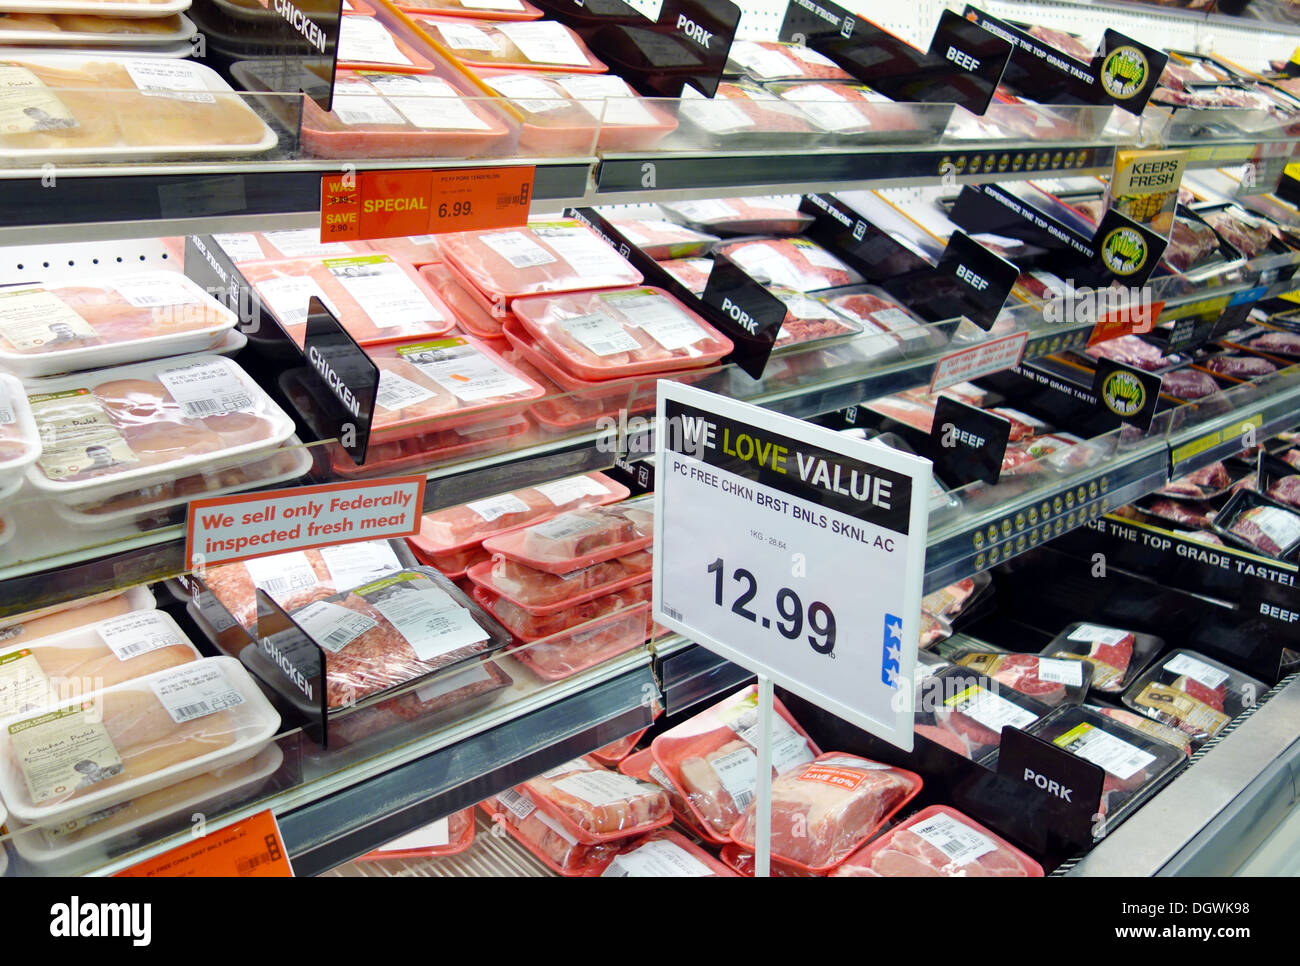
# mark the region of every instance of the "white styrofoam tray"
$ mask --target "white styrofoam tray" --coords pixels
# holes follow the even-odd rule
[[[116,48],[159,48],[173,46],[178,43],[189,43],[198,31],[195,25],[186,15],[181,15],[181,24],[179,30],[168,33],[104,33],[89,31],[31,30],[7,30],[0,33],[0,46],[6,48],[31,46],[35,47],[54,46],[69,48],[110,48],[116,52]],[[11,4],[5,3],[6,10],[12,9]]]

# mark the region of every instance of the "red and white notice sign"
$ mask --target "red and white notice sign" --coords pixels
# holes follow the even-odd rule
[[[946,355],[939,359],[936,365],[930,389],[932,393],[956,384],[996,372],[1012,368],[1020,363],[1028,340],[1028,333],[1022,332],[989,341]]]

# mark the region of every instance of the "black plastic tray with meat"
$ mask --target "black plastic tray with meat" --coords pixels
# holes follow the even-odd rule
[[[986,674],[1006,687],[1053,707],[1065,704],[1081,704],[1087,696],[1094,674],[1094,664],[1089,660],[1058,659],[1040,654],[1009,652],[971,645],[959,645],[943,655],[953,664]]]
[[[1157,656],[1165,650],[1166,642],[1158,636],[1090,622],[1074,622],[1066,627],[1041,651],[1041,655],[1086,660],[1092,664],[1091,698],[1105,697],[1117,702],[1127,685],[1146,669]]]
[[[1218,376],[1244,382],[1269,376],[1288,365],[1286,360],[1241,348],[1231,344],[1206,346],[1196,352],[1195,365]]]
[[[1217,734],[1234,718],[1257,703],[1269,686],[1263,682],[1198,652],[1182,649],[1167,654],[1134,681],[1123,696],[1123,703],[1131,709],[1177,729],[1188,735],[1196,746]]]
[[[953,667],[924,680],[918,687],[915,732],[917,737],[941,746],[961,757],[982,763],[997,749],[1004,725],[1026,728],[1049,712],[1049,706],[968,668]]]
[[[1157,491],[1157,496],[1183,501],[1201,502],[1214,499],[1228,493],[1239,477],[1234,477],[1223,461],[1219,461],[1201,468],[1171,481]]]
[[[1300,547],[1300,514],[1295,509],[1252,490],[1242,489],[1232,496],[1211,521],[1211,527],[1226,541],[1237,547],[1280,560],[1295,561]]]
[[[1238,336],[1234,335],[1231,345],[1237,345],[1255,352],[1281,357],[1290,361],[1300,361],[1300,333],[1267,326],[1260,326],[1246,333]]]
[[[1256,481],[1256,489],[1276,501],[1290,508],[1300,511],[1300,468],[1268,452],[1261,452],[1257,458]]]

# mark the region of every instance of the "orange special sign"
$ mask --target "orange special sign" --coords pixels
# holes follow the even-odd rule
[[[531,206],[535,170],[534,165],[447,169],[412,169],[354,172],[322,176],[321,200],[321,242],[348,241],[524,226]]]
[[[267,810],[136,864],[118,873],[117,877],[292,877],[293,873],[273,812]]]

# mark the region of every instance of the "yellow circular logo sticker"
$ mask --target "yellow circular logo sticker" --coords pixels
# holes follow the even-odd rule
[[[1118,370],[1108,375],[1102,384],[1101,393],[1103,401],[1110,411],[1123,418],[1130,417],[1140,412],[1146,403],[1147,392],[1140,379],[1130,372]]]
[[[1110,271],[1117,275],[1125,276],[1137,273],[1144,265],[1148,255],[1146,239],[1137,229],[1124,226],[1114,229],[1105,236],[1100,247],[1100,254],[1103,262]]]
[[[1113,98],[1122,100],[1132,97],[1143,88],[1148,78],[1150,69],[1146,56],[1135,47],[1126,45],[1109,52],[1103,62],[1100,74],[1101,83],[1107,94]]]

